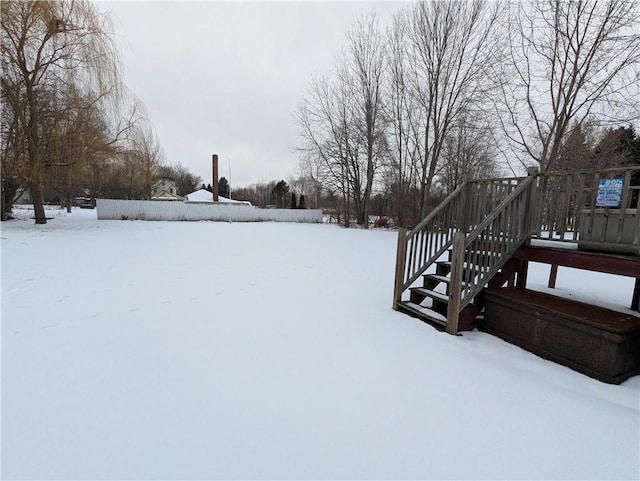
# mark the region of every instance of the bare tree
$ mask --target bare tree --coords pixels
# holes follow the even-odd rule
[[[256,206],[265,207],[271,203],[271,195],[273,190],[277,183],[275,180],[267,183],[258,183],[247,186],[243,186],[234,188],[234,198],[237,200],[245,200],[250,202]]]
[[[29,188],[34,206],[36,224],[46,224],[42,194],[44,168],[51,154],[47,149],[51,144],[47,137],[59,119],[60,111],[68,110],[69,104],[61,104],[50,94],[64,90],[81,92],[99,100],[102,108],[108,108],[108,102],[118,100],[118,59],[109,35],[108,17],[98,14],[91,2],[84,0],[63,0],[54,2],[6,0],[2,4],[1,34],[3,75],[2,80],[3,98],[11,98],[12,111],[15,115],[13,131],[23,137],[12,139],[12,157],[22,170]],[[59,128],[52,131],[60,133]]]
[[[465,178],[474,179],[484,179],[497,177],[502,173],[497,161],[498,154],[491,141],[493,137],[490,124],[483,123],[467,115],[461,115],[450,130],[444,142],[441,166],[437,171],[438,183],[446,196],[459,186]]]
[[[313,79],[307,89],[307,96],[301,101],[296,113],[296,120],[301,129],[301,136],[304,144],[300,149],[303,157],[307,162],[313,159],[318,180],[332,190],[340,192],[342,196],[343,212],[345,212],[345,225],[348,225],[348,215],[350,199],[347,176],[347,167],[350,156],[357,152],[357,146],[349,135],[350,131],[347,103],[349,96],[348,89],[344,82],[339,82],[325,74]]]
[[[568,133],[564,138],[559,153],[559,157],[554,170],[563,170],[567,171],[576,170],[584,170],[601,168],[605,168],[609,165],[621,165],[612,158],[607,159],[607,161],[612,161],[612,164],[597,165],[597,160],[593,152],[599,133],[596,128],[595,124],[587,121],[580,123],[574,122],[569,129]]]
[[[407,47],[410,22],[409,11],[403,10],[394,16],[393,22],[386,32],[388,54],[387,58],[386,93],[385,104],[390,126],[388,136],[390,160],[387,164],[387,173],[384,177],[385,188],[390,196],[390,206],[397,225],[405,226],[415,224],[419,215],[415,208],[420,202],[415,198],[418,172],[421,115],[420,104],[412,93],[410,77],[411,67],[411,53]]]
[[[383,93],[383,78],[386,56],[383,38],[379,30],[378,20],[374,14],[357,20],[347,35],[349,50],[348,72],[352,86],[354,105],[354,123],[363,152],[363,161],[361,165],[354,165],[349,172],[354,180],[353,185],[354,200],[358,225],[368,226],[369,203],[372,193],[374,177],[387,152],[387,145],[385,133],[387,122],[384,114]],[[360,170],[364,171],[364,182],[359,181]]]
[[[349,222],[349,214],[353,203],[357,223],[366,227],[368,222],[369,205],[376,173],[387,150],[385,134],[386,123],[383,110],[382,95],[385,50],[383,40],[378,31],[378,19],[374,16],[369,16],[356,22],[347,33],[348,48],[338,60],[332,76],[324,75],[313,79],[297,111],[296,119],[301,128],[304,145],[301,149],[306,162],[311,156],[317,160],[317,171],[322,180],[329,188],[342,194],[346,226]]]
[[[301,195],[305,195],[307,200],[307,205],[317,209],[320,206],[319,201],[321,197],[323,188],[319,173],[319,166],[316,158],[308,152],[302,152],[298,164],[298,179],[289,183],[297,187]]]
[[[43,165],[42,182],[46,192],[55,192],[61,205],[66,205],[68,211],[71,211],[72,199],[80,193],[88,194],[87,189],[90,172],[103,156],[111,151],[112,134],[106,114],[100,107],[100,103],[88,93],[78,92],[72,84],[64,84],[57,93],[65,97],[58,100],[51,112],[55,112],[47,130],[42,132],[42,139],[47,155]]]
[[[487,93],[488,80],[486,66],[494,60],[496,40],[494,35],[502,5],[498,2],[490,3],[479,0],[459,0],[443,2],[420,2],[410,11],[408,35],[412,56],[410,60],[413,94],[420,107],[419,127],[420,142],[416,145],[419,162],[420,213],[422,218],[429,208],[431,189],[448,133],[461,113],[473,110]]]
[[[541,172],[559,168],[558,161],[565,137],[570,134],[573,126],[581,125],[588,116],[620,122],[627,107],[637,108],[638,102],[629,103],[631,89],[637,88],[640,53],[640,36],[638,32],[638,2],[623,0],[589,0],[569,1],[547,0],[524,1],[512,3],[504,28],[508,39],[503,70],[494,76],[500,80],[501,102],[499,109],[502,126],[513,147],[513,152],[522,164],[538,163]]]

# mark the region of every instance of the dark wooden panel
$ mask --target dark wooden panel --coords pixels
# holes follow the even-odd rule
[[[640,374],[640,317],[529,290],[515,289],[498,289],[485,291],[485,316],[479,327],[486,332],[496,335],[533,353],[605,382],[618,384],[633,375]]]

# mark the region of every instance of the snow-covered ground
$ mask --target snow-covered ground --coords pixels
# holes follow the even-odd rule
[[[385,231],[349,230],[327,225],[255,223],[97,221],[93,210],[75,210],[40,227],[25,219],[2,223],[2,479],[638,479],[640,475],[640,375],[618,386],[605,384],[540,358],[489,335],[474,331],[455,338],[391,309],[396,233]],[[633,285],[628,279],[559,269],[557,291],[624,307],[629,303]],[[545,286],[549,266],[532,267],[529,284]]]

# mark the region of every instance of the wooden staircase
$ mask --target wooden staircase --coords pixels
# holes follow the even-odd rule
[[[634,179],[640,177],[640,166],[587,171],[538,173],[535,169],[529,169],[527,177],[465,181],[411,231],[399,228],[394,287],[393,307],[423,320],[452,334],[470,328],[484,306],[485,288],[514,287],[525,289],[528,259],[516,254],[523,245],[533,240],[554,243],[574,243],[577,248],[640,255],[640,216],[636,215],[640,196],[640,186]],[[616,178],[622,186],[617,208],[601,207],[600,190],[603,180]],[[637,310],[640,300],[640,272],[633,261],[630,276],[637,278],[633,304]],[[552,266],[565,265],[567,254],[550,259]],[[603,269],[589,265],[590,270]]]
[[[452,251],[448,250],[450,260],[435,261],[436,270],[434,274],[422,274],[422,286],[409,288],[410,295],[409,300],[399,302],[398,309],[413,315],[439,327],[446,328],[447,322],[447,314],[449,303],[449,294],[451,290],[451,272],[453,264],[451,257]],[[460,313],[458,323],[459,330],[466,330],[470,328],[473,321],[479,313],[481,308],[480,303],[474,303],[464,307]],[[466,262],[463,265],[463,278],[473,278],[479,274],[477,266]]]
[[[533,172],[528,178],[500,179],[478,182],[465,182],[415,228],[409,232],[403,229],[399,232],[394,295],[394,309],[408,313],[452,334],[471,328],[473,322],[483,308],[483,288],[491,282],[503,283],[513,279],[514,268],[509,262],[513,254],[527,239],[524,212],[531,201],[531,187],[535,178]],[[472,199],[483,198],[481,208],[469,209]]]
[[[446,329],[448,320],[449,300],[452,279],[451,275],[453,264],[452,258],[453,252],[450,248],[448,252],[448,260],[439,260],[435,262],[435,273],[422,274],[422,285],[409,287],[409,299],[399,301],[397,305],[398,310],[423,320],[439,328]],[[484,305],[484,291],[482,289],[474,300],[460,309],[458,317],[458,330],[463,331],[471,329],[474,322],[482,312]],[[520,269],[520,263],[510,257],[501,267],[492,278],[482,284],[484,286],[501,287],[507,284],[513,284]],[[477,250],[467,249],[464,254],[464,261],[462,265],[462,281],[461,291],[468,287],[467,281],[477,282],[482,273],[482,265],[470,261],[479,255]],[[494,252],[489,251],[484,255],[495,256]]]

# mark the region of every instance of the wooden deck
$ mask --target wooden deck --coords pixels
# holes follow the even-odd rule
[[[637,280],[631,304],[637,309],[640,302],[640,217],[637,213],[640,187],[635,180],[640,172],[639,166],[587,171],[538,173],[535,169],[529,169],[527,177],[479,180],[466,180],[411,231],[399,229],[393,303],[394,309],[403,309],[430,321],[446,317],[445,330],[453,335],[468,325],[468,319],[482,307],[483,290],[488,286],[512,284],[515,274],[519,288],[526,286],[526,268],[529,261],[550,263],[552,269],[551,286],[558,267],[562,265],[629,276]],[[436,275],[446,276],[446,300],[430,295],[431,281],[423,277],[433,266],[437,266]],[[597,252],[591,257],[566,252],[527,250],[535,241]],[[438,264],[448,251],[451,264],[445,271]],[[416,290],[422,276],[423,292]],[[514,274],[514,260],[521,265]],[[405,306],[407,301],[420,307]],[[605,257],[606,252],[620,254]]]
[[[604,252],[580,251],[546,247],[521,247],[515,253],[513,257],[521,263],[520,270],[520,278],[517,282],[518,287],[522,289],[526,288],[526,275],[528,262],[548,263],[551,267],[548,287],[554,288],[558,265],[568,267],[635,278],[635,289],[630,295],[630,309],[640,311],[640,260],[637,256],[616,254]]]
[[[542,357],[564,365],[587,375],[608,383],[618,384],[629,377],[640,373],[640,317],[638,316],[526,289],[504,288],[485,291],[485,316],[479,328]]]
[[[484,309],[484,327],[537,353],[609,382],[617,382],[636,372],[640,363],[640,321],[633,317],[624,321],[631,326],[624,340],[618,340],[613,323],[624,324],[615,312],[527,290],[527,274],[530,261],[550,264],[549,287],[554,287],[559,265],[569,267],[625,276],[635,279],[635,289],[629,293],[631,309],[640,311],[640,216],[637,211],[640,195],[640,187],[635,180],[640,172],[639,166],[589,171],[540,173],[530,168],[527,177],[465,181],[411,231],[399,229],[394,286],[393,307],[423,320],[452,334],[472,328],[479,313]]]

